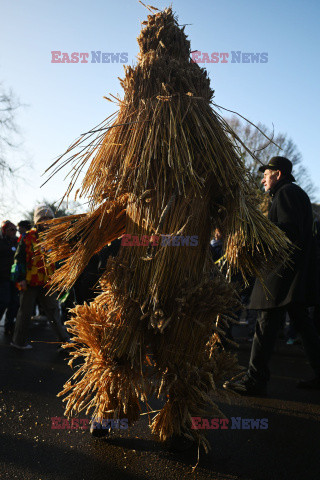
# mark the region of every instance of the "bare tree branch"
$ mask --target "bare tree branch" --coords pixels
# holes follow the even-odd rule
[[[248,123],[243,123],[237,116],[233,116],[225,121],[227,122],[247,147],[254,152],[259,161],[266,165],[271,157],[279,155],[286,157],[293,163],[293,173],[298,183],[308,194],[311,200],[315,201],[316,193],[316,188],[309,175],[306,168],[303,164],[303,159],[301,153],[292,139],[285,134],[281,133],[276,134],[268,128],[263,124],[260,123],[257,125],[259,129]],[[258,184],[260,184],[260,175],[258,171],[260,164],[248,155],[246,151],[241,151],[241,155],[254,178],[256,178]],[[272,138],[272,142],[266,142],[265,136],[260,132],[263,131],[267,137]]]

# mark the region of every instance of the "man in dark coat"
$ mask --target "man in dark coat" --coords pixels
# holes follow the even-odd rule
[[[14,322],[19,306],[19,294],[14,282],[10,278],[14,255],[17,247],[16,226],[8,220],[7,220],[2,223],[0,234],[0,320],[6,311],[5,322],[5,335],[12,336],[14,329]]]
[[[273,351],[279,329],[283,326],[287,312],[296,331],[300,333],[305,351],[311,366],[316,374],[314,379],[306,381],[299,381],[299,388],[320,388],[320,340],[313,323],[309,316],[307,307],[318,303],[318,283],[315,240],[312,229],[313,223],[312,207],[308,195],[298,186],[293,183],[295,180],[291,173],[293,164],[286,158],[278,156],[272,158],[267,165],[260,167],[259,171],[264,172],[262,184],[273,200],[267,217],[285,233],[293,245],[293,251],[291,255],[291,263],[287,265],[281,265],[275,270],[267,275],[262,286],[260,281],[256,280],[253,290],[249,308],[259,311],[248,370],[244,378],[236,382],[226,382],[223,387],[245,395],[266,394],[266,386],[270,376],[268,365]]]

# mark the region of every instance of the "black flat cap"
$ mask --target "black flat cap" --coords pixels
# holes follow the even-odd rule
[[[270,159],[267,165],[264,165],[259,168],[259,172],[263,172],[268,169],[273,170],[277,170],[281,171],[283,175],[287,176],[291,181],[295,182],[295,179],[291,173],[292,171],[292,162],[286,158],[281,156],[275,156]]]

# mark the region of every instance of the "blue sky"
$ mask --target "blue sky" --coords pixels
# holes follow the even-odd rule
[[[128,52],[129,63],[135,63],[138,50],[136,38],[140,30],[140,22],[144,20],[149,12],[135,0],[104,1],[98,0],[76,0],[61,1],[19,0],[11,1],[1,0],[2,23],[0,34],[0,81],[7,87],[12,88],[22,103],[29,105],[20,111],[17,119],[24,139],[23,150],[17,154],[20,160],[32,160],[33,169],[25,169],[27,184],[20,183],[16,188],[16,196],[20,203],[12,211],[11,218],[17,222],[25,210],[31,209],[37,201],[44,197],[54,201],[63,194],[67,186],[62,175],[55,177],[40,190],[43,179],[41,175],[57,156],[62,153],[78,135],[99,123],[117,108],[102,98],[105,94],[123,94],[117,77],[123,77],[123,65],[119,63],[87,64],[51,64],[51,51],[74,52],[88,52],[100,50],[106,52]],[[288,133],[303,155],[304,163],[316,185],[320,185],[319,151],[317,131],[320,108],[318,51],[320,36],[318,25],[320,10],[320,3],[316,0],[273,0],[266,2],[230,0],[218,1],[202,1],[176,0],[172,5],[179,18],[179,24],[189,24],[186,29],[193,50],[211,53],[236,51],[268,53],[268,63],[238,64],[226,63],[206,64],[215,93],[215,103],[238,112],[255,123],[262,122],[271,128],[274,123],[275,132]],[[166,2],[154,0],[150,3],[160,9],[170,5]],[[317,196],[320,202],[320,189]]]

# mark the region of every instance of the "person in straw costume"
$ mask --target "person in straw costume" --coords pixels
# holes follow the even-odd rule
[[[53,220],[43,239],[51,261],[65,261],[55,275],[52,288],[70,288],[92,256],[122,234],[137,236],[198,236],[197,246],[162,246],[152,240],[144,245],[122,246],[117,257],[109,259],[99,285],[100,292],[90,304],[77,305],[72,312],[73,316],[68,324],[74,342],[70,345],[71,363],[80,356],[82,363],[59,395],[66,395],[66,416],[84,410],[93,413],[93,418],[127,418],[130,424],[139,418],[142,400],[147,404],[150,395],[165,398],[165,405],[150,422],[152,430],[162,441],[182,435],[200,443],[207,449],[209,445],[201,430],[192,429],[192,416],[223,416],[213,401],[212,393],[218,396],[221,380],[237,371],[236,358],[221,347],[220,338],[237,303],[236,292],[214,265],[209,251],[210,238],[214,227],[219,227],[225,239],[225,257],[230,274],[239,270],[245,278],[249,275],[261,277],[267,258],[269,267],[286,258],[287,238],[259,212],[257,197],[250,178],[240,157],[236,136],[212,106],[213,93],[207,73],[190,59],[190,43],[174,17],[171,7],[148,16],[138,39],[140,49],[137,66],[125,66],[125,76],[121,83],[124,90],[124,100],[118,100],[119,112],[95,129],[80,137],[54,165],[53,173],[71,161],[73,174],[66,196],[70,193],[81,170],[90,158],[91,162],[84,178],[80,194],[90,199],[90,213]]]

